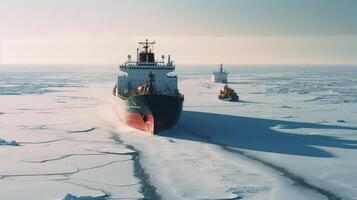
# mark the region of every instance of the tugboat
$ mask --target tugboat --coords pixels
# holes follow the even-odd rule
[[[218,97],[220,100],[236,102],[239,101],[239,97],[235,91],[231,88],[226,85],[225,85],[223,89],[224,90],[220,90],[220,93]]]
[[[129,126],[151,134],[156,134],[162,131],[172,128],[177,122],[182,111],[184,96],[178,91],[178,81],[177,76],[167,75],[175,70],[175,66],[169,55],[166,63],[165,56],[161,55],[161,61],[156,61],[152,48],[155,42],[149,42],[147,38],[145,42],[139,42],[139,48],[137,48],[137,60],[132,62],[130,54],[126,63],[119,66],[119,70],[126,75],[119,75],[113,90],[113,94],[116,98],[117,105],[115,109],[117,114],[122,121]]]

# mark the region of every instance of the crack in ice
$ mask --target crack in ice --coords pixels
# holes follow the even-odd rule
[[[160,200],[162,199],[161,195],[157,192],[157,188],[151,183],[149,175],[145,170],[140,161],[140,153],[134,146],[126,144],[118,137],[117,133],[112,133],[111,139],[112,139],[118,144],[123,145],[135,152],[137,152],[136,154],[132,154],[132,158],[134,163],[134,176],[138,178],[140,181],[141,186],[140,191],[144,196],[144,199],[151,199]]]
[[[26,161],[26,160],[23,162],[32,163],[43,163],[48,162],[55,161],[63,159],[74,156],[85,156],[100,155],[106,155],[104,154],[98,153],[96,154],[92,153],[89,153],[85,154],[68,154],[64,155],[54,158],[47,159],[41,160]]]
[[[249,154],[245,151],[230,147],[224,144],[215,141],[208,137],[197,134],[195,132],[188,129],[184,127],[181,126],[179,127],[184,129],[193,135],[202,139],[208,141],[213,144],[220,146],[223,150],[229,151],[229,152],[238,154],[263,165],[281,173],[282,175],[283,176],[291,180],[297,186],[299,186],[316,192],[328,198],[328,200],[341,200],[344,199],[340,197],[336,194],[330,191],[320,187],[313,185],[306,180],[296,174],[293,173],[288,170],[287,169],[264,160],[259,158],[256,156]]]
[[[66,131],[69,133],[85,133],[90,132],[96,130],[96,127],[92,127],[92,128],[82,130],[70,131]]]
[[[52,173],[46,173],[30,174],[0,174],[1,179],[3,179],[13,177],[27,177],[44,176],[56,176],[61,175],[66,176],[74,174],[80,172],[80,169],[77,167],[75,171],[64,172]]]
[[[312,190],[323,195],[329,199],[330,200],[342,200],[342,198],[328,190],[325,189],[311,184],[301,177],[280,166],[274,164],[249,154],[242,150],[235,149],[227,146],[226,145],[218,144],[224,150],[241,155],[249,159],[257,162],[271,168],[272,169],[281,173],[281,175],[291,180],[297,186],[299,186],[307,189]]]
[[[57,139],[44,141],[32,142],[19,142],[19,144],[43,144],[56,142],[68,140],[72,139],[74,138],[60,138],[62,139]]]

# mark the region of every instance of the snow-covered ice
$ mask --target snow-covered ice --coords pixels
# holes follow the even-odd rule
[[[6,68],[0,69],[0,199],[81,199],[142,199],[342,199],[357,199],[357,162],[355,158],[357,147],[357,68],[350,66],[333,67],[329,66],[244,66],[226,67],[230,74],[229,86],[236,90],[242,101],[234,103],[217,100],[217,94],[224,85],[209,82],[210,68],[197,66],[191,68],[178,66],[179,84],[181,92],[185,95],[184,110],[177,125],[171,130],[152,136],[123,125],[114,113],[111,92],[116,69],[84,73],[79,71],[61,70],[57,71],[35,70],[23,71]]]

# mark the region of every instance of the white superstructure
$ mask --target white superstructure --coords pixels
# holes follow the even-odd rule
[[[128,57],[128,61],[123,64],[119,66],[119,70],[125,73],[125,75],[120,75],[118,76],[116,88],[121,93],[131,93],[139,88],[147,83],[149,76],[149,74],[153,74],[155,79],[155,92],[160,94],[164,94],[168,95],[178,93],[177,87],[178,83],[177,76],[169,76],[168,73],[175,71],[175,66],[171,60],[169,55],[166,63],[163,55],[161,61],[155,61],[154,54],[151,50],[151,46],[155,43],[150,41],[149,43],[147,39],[146,42],[141,42],[143,50],[139,53],[139,47],[137,50],[137,61],[132,61],[130,54]]]
[[[227,83],[228,79],[228,74],[227,72],[223,70],[223,64],[220,64],[220,71],[217,72],[213,72],[212,77],[211,75],[211,80],[214,82]]]

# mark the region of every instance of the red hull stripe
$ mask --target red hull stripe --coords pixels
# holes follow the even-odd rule
[[[124,123],[132,127],[143,131],[152,134],[154,134],[154,117],[151,115],[147,115],[143,114],[126,112],[125,115],[126,116],[119,116]]]

